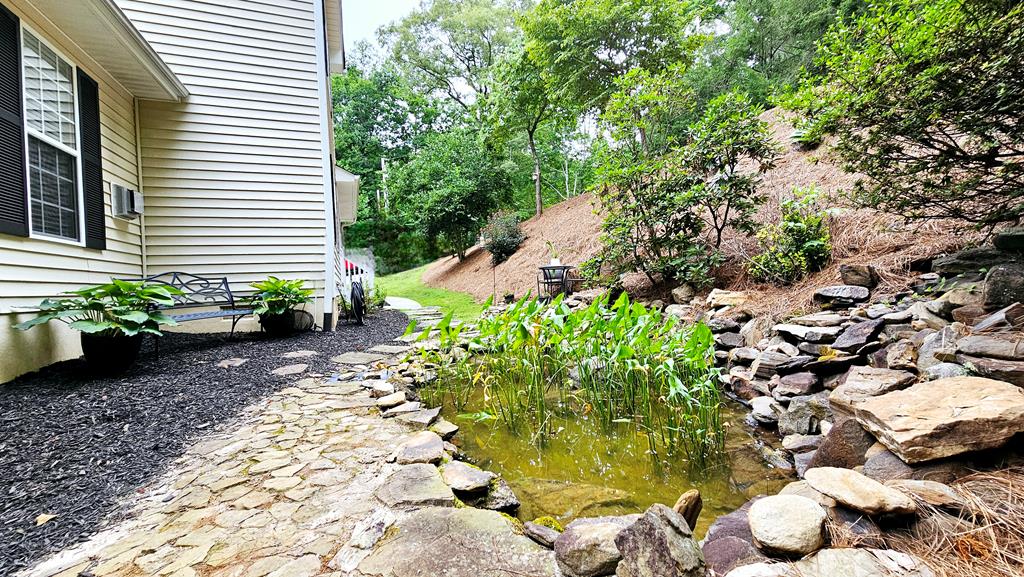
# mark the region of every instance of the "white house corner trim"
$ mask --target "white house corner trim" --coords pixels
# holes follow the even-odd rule
[[[324,244],[324,330],[329,330],[334,321],[333,316],[333,306],[336,295],[336,289],[334,281],[335,271],[335,235],[336,223],[335,190],[333,162],[333,151],[331,147],[333,126],[332,117],[332,104],[330,90],[330,65],[327,47],[327,33],[325,13],[326,7],[326,0],[314,0],[315,38],[315,45],[317,57],[317,80],[320,103],[321,144],[322,148],[322,163],[324,183],[324,205],[326,225]]]

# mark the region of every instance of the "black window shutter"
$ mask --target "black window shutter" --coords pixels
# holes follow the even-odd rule
[[[0,4],[0,233],[19,236],[29,235],[25,158],[25,139],[22,102],[20,32],[19,19]]]
[[[105,199],[103,184],[102,155],[100,127],[99,94],[98,84],[80,69],[78,69],[78,92],[82,166],[86,248],[102,250],[106,248]]]

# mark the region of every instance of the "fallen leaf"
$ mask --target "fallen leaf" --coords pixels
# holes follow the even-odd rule
[[[47,523],[53,519],[57,517],[57,515],[49,514],[40,514],[36,519],[36,526],[41,526]]]

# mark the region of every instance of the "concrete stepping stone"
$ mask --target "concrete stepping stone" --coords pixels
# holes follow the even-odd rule
[[[300,350],[286,353],[280,356],[284,358],[292,359],[301,358],[307,358],[319,355],[319,353],[315,351],[307,350]]]
[[[385,359],[385,356],[377,353],[359,352],[352,351],[331,358],[331,360],[336,363],[350,365],[368,365]]]
[[[238,367],[246,363],[249,360],[245,358],[229,358],[223,360],[218,363],[218,367],[223,368],[231,368]]]
[[[279,376],[288,376],[298,374],[306,371],[309,365],[305,364],[294,364],[277,368],[271,371],[272,374]]]
[[[412,346],[400,345],[388,345],[379,345],[369,349],[369,352],[390,355],[397,355],[406,353],[412,350]]]

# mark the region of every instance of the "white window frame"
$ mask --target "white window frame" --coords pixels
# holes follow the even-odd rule
[[[26,206],[28,214],[29,238],[83,247],[86,243],[84,186],[81,147],[81,124],[79,100],[80,96],[78,82],[78,66],[75,62],[22,19],[19,37],[21,57],[19,63],[22,91],[21,95],[25,141]],[[63,143],[43,134],[29,126],[25,69],[24,41],[26,31],[72,67],[73,107],[75,114],[75,148],[69,147]],[[75,160],[76,182],[76,208],[78,239],[74,240],[34,230],[32,214],[31,173],[29,146],[31,137],[73,156]]]

